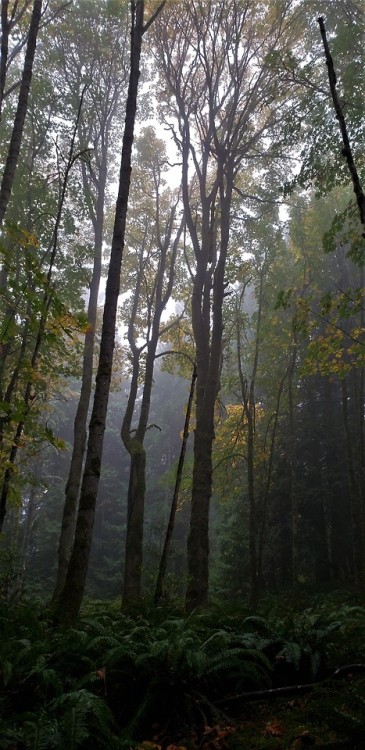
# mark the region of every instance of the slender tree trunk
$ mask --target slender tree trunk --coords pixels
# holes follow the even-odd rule
[[[151,339],[148,345],[140,416],[135,436],[131,437],[131,419],[134,408],[137,392],[137,383],[139,368],[139,353],[134,386],[132,385],[126,418],[123,421],[121,433],[123,442],[131,457],[131,461],[128,492],[128,509],[122,605],[124,609],[140,601],[142,592],[143,534],[146,482],[146,454],[144,443],[147,427],[153,383],[153,375],[155,358],[159,336],[159,330],[160,320],[165,304],[157,305],[153,325],[153,331]],[[164,273],[164,264],[160,268],[161,283]]]
[[[5,376],[9,374],[10,366],[7,367],[7,361],[14,345],[14,337],[9,331],[17,312],[17,303],[13,301],[7,304],[3,322],[1,338],[0,375],[0,400],[10,405],[18,381],[28,342],[28,334],[32,312],[31,297],[35,292],[34,279],[29,272],[27,275],[27,283],[28,299],[21,345],[19,351],[18,357],[7,385]],[[9,415],[0,417],[0,451],[2,446],[4,425],[9,421]],[[4,238],[5,243],[7,238]]]
[[[359,580],[363,565],[363,549],[361,529],[361,514],[360,495],[355,472],[353,451],[348,408],[348,397],[347,384],[345,379],[341,380],[342,392],[342,416],[344,429],[346,450],[349,491],[349,495],[350,511],[352,523],[353,549],[353,563],[355,575]]]
[[[42,0],[34,0],[32,15],[29,30],[28,39],[19,93],[18,104],[14,122],[12,134],[9,146],[7,158],[3,174],[0,190],[0,226],[2,225],[10,198],[16,170],[21,145],[24,126],[28,105],[28,100],[32,77],[37,38],[38,34],[42,8]]]
[[[154,603],[157,607],[163,597],[163,587],[165,575],[167,567],[167,560],[175,523],[175,519],[181,482],[187,444],[189,434],[190,420],[197,375],[196,365],[194,365],[185,419],[182,443],[177,470],[175,485],[168,524],[165,537],[164,544],[160,560],[158,574],[156,582],[154,597]]]
[[[131,437],[129,428],[127,437],[125,433],[125,425],[122,431],[123,441],[131,457],[131,461],[128,494],[128,510],[123,589],[123,595],[122,604],[124,609],[140,601],[141,597],[141,581],[143,557],[143,533],[145,498],[146,482],[145,476],[146,468],[146,455],[144,443],[150,406],[150,402],[153,380],[153,374],[154,362],[158,339],[158,335],[154,335],[148,347],[140,417],[135,436]]]
[[[28,504],[26,514],[25,526],[21,546],[18,563],[18,568],[16,578],[14,583],[13,590],[11,597],[12,604],[19,602],[22,596],[30,543],[32,531],[37,509],[37,488],[33,485],[30,491]]]
[[[92,389],[94,348],[98,298],[101,274],[105,192],[106,182],[106,153],[99,177],[99,189],[95,215],[95,242],[93,270],[89,293],[89,299],[87,316],[88,320],[88,327],[85,335],[84,346],[81,388],[79,400],[74,422],[74,432],[73,447],[68,478],[65,490],[65,498],[58,552],[58,564],[57,577],[52,601],[55,602],[65,584],[74,538],[76,523],[78,501],[87,436],[87,419]]]
[[[326,449],[325,453],[326,459],[326,486],[322,499],[327,551],[328,569],[329,578],[333,580],[335,573],[335,563],[333,529],[333,514],[332,503],[334,492],[334,486],[333,469],[338,459],[338,448],[334,441],[329,439],[326,444]],[[325,425],[325,429],[328,435],[333,434],[333,414],[336,413],[336,405],[333,397],[332,384],[326,377],[323,384],[324,391]]]
[[[365,551],[365,417],[364,413],[365,405],[365,368],[363,364],[359,369],[359,392],[357,414],[358,412],[358,429],[359,473],[359,490],[361,509],[360,507],[361,521],[361,535],[363,551]],[[360,317],[361,327],[364,331],[365,319],[365,311],[361,306]],[[364,268],[360,268],[360,285],[363,289],[365,279]],[[362,580],[365,585],[365,558],[362,561]]]
[[[263,501],[262,521],[261,526],[258,545],[258,559],[257,563],[258,571],[258,587],[259,593],[262,589],[263,583],[263,560],[264,554],[265,538],[267,527],[267,523],[269,499],[273,467],[274,452],[281,398],[285,381],[289,370],[287,370],[281,380],[278,391],[274,416],[274,420],[270,442],[269,459],[266,478]]]
[[[140,0],[132,4],[130,73],[128,90],[118,193],[109,268],[106,289],[99,360],[93,406],[89,429],[89,436],[73,548],[65,584],[54,609],[54,619],[66,625],[74,622],[78,614],[82,600],[88,567],[101,465],[102,452],[111,379],[116,327],[116,316],[120,285],[120,276],[125,238],[125,232],[131,174],[131,159],[136,115],[140,60],[143,34],[149,24],[143,25],[144,1]]]
[[[257,604],[258,595],[257,558],[256,531],[257,533],[255,482],[254,462],[255,456],[255,419],[254,396],[254,382],[252,379],[250,390],[249,398],[246,411],[247,425],[247,487],[249,506],[249,548],[250,570],[250,588],[249,603],[252,608]]]
[[[342,107],[339,100],[336,87],[337,83],[336,75],[333,62],[328,43],[323,17],[318,17],[318,21],[324,48],[329,80],[330,89],[337,120],[340,128],[343,144],[342,154],[346,160],[358,206],[360,218],[364,230],[365,230],[365,196],[356,167],[349,138],[345,119]],[[362,234],[365,238],[365,231]]]
[[[159,248],[159,264],[152,284],[153,292],[148,303],[148,316],[152,333],[148,335],[147,352],[143,384],[141,408],[136,432],[132,438],[131,427],[135,406],[142,348],[136,348],[134,332],[135,321],[140,301],[140,291],[143,279],[139,272],[138,274],[128,332],[128,336],[133,356],[133,374],[126,412],[122,423],[121,434],[123,442],[131,457],[131,461],[128,494],[128,511],[122,605],[124,609],[135,604],[141,599],[142,589],[143,535],[146,482],[146,456],[144,444],[148,423],[153,382],[154,365],[160,333],[161,316],[172,293],[177,250],[183,226],[182,221],[173,242],[171,256],[168,261],[168,255],[174,222],[176,206],[171,211],[163,241],[160,224],[158,187],[156,193],[156,215],[155,219],[157,238],[157,244]],[[140,258],[140,272],[144,267],[143,259],[144,251],[142,242]]]
[[[128,494],[128,507],[127,530],[125,550],[125,558],[122,605],[124,610],[130,606],[141,601],[141,580],[143,557],[143,533],[146,484],[145,480],[146,462],[146,452],[142,442],[133,439]]]
[[[293,382],[297,353],[297,346],[293,343],[292,348],[291,360],[288,373],[288,399],[289,421],[289,495],[290,501],[291,527],[291,585],[293,592],[297,584],[297,578],[298,574],[297,567],[297,560],[298,514],[296,486],[295,467],[295,434],[294,413]]]
[[[8,12],[9,0],[1,0],[1,46],[0,69],[0,119],[1,121],[2,108],[6,77],[6,73],[8,54],[9,35],[10,25],[8,18]]]
[[[48,250],[50,254],[49,266],[46,278],[41,308],[42,312],[40,316],[36,338],[30,363],[30,372],[34,373],[37,367],[47,321],[53,298],[52,278],[58,246],[58,239],[70,172],[77,157],[74,153],[75,141],[83,99],[82,95],[79,106],[76,123],[73,131],[66,168],[61,190],[52,238]],[[0,494],[0,532],[2,531],[7,507],[7,503],[10,486],[16,460],[27,418],[30,410],[32,398],[33,381],[31,377],[26,383],[24,391],[22,408],[23,416],[16,428],[9,455]]]
[[[249,388],[242,369],[242,360],[240,326],[240,322],[237,317],[237,353],[242,402],[247,423],[247,487],[249,511],[249,548],[250,570],[250,606],[255,606],[259,597],[258,584],[257,534],[255,479],[254,461],[255,457],[255,384],[259,359],[263,297],[263,284],[266,265],[265,261],[260,271],[257,320],[253,364]],[[238,306],[241,307],[242,295]]]

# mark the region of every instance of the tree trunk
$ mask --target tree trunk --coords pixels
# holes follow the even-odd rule
[[[128,426],[123,422],[122,436],[124,444],[131,457],[128,493],[128,509],[124,572],[122,605],[124,609],[140,601],[141,597],[141,581],[143,557],[143,532],[146,480],[145,481],[146,461],[146,453],[143,445],[147,427],[153,378],[153,371],[154,361],[158,338],[154,339],[148,348],[142,399],[141,412],[137,429],[134,438],[130,435],[131,421]],[[133,405],[129,405],[131,417],[134,408],[137,391],[137,382],[133,390]],[[139,351],[138,356],[138,372],[139,368]]]
[[[289,490],[290,505],[291,523],[290,527],[291,533],[291,583],[292,591],[296,589],[298,575],[297,564],[298,510],[296,486],[295,465],[295,436],[294,413],[293,388],[293,382],[297,353],[297,347],[295,343],[292,346],[291,360],[288,372],[288,400],[289,422]]]
[[[272,93],[272,77],[267,66],[267,52],[261,67],[262,38],[256,39],[257,19],[249,14],[255,7],[250,3],[238,3],[234,1],[223,3],[209,2],[204,9],[201,3],[171,3],[170,25],[162,26],[156,41],[156,53],[168,84],[168,107],[175,110],[177,125],[173,132],[182,157],[182,189],[185,217],[195,258],[190,274],[194,277],[192,300],[192,319],[197,361],[196,420],[190,530],[188,538],[188,576],[186,596],[187,611],[206,604],[208,596],[209,508],[212,489],[212,454],[215,401],[219,391],[223,332],[222,309],[225,290],[224,274],[228,249],[232,185],[247,156],[258,156],[257,144],[278,120],[278,104],[273,110],[266,104]],[[285,28],[286,6],[273,16],[272,35],[268,33],[264,44],[276,51],[281,42],[280,27]],[[189,181],[189,167],[193,175]],[[267,98],[267,85],[271,91]]]
[[[326,31],[323,17],[319,17],[318,20],[325,53],[330,89],[337,120],[340,128],[343,144],[342,153],[346,160],[358,206],[359,214],[363,229],[363,237],[365,237],[365,196],[356,167],[354,162],[352,150],[348,134],[344,113],[337,94],[336,83],[337,83],[335,70],[327,39]]]
[[[74,432],[73,447],[68,478],[65,490],[65,499],[58,553],[58,564],[57,577],[52,601],[55,602],[65,583],[75,532],[78,501],[87,436],[87,419],[92,389],[94,347],[98,297],[101,274],[103,227],[104,217],[104,205],[106,181],[106,153],[100,177],[95,219],[95,245],[93,271],[90,287],[87,317],[88,321],[88,327],[85,335],[83,355],[82,380],[79,400],[74,422]]]
[[[142,443],[133,438],[128,494],[128,508],[127,531],[125,551],[124,581],[123,586],[123,609],[140,601],[141,597],[141,580],[143,556],[143,531],[146,482],[145,484],[146,453]]]
[[[288,373],[288,368],[280,381],[277,397],[270,443],[269,456],[264,492],[262,508],[262,519],[259,537],[258,548],[258,558],[257,563],[258,573],[257,577],[258,583],[258,590],[261,591],[263,584],[263,565],[265,541],[265,537],[267,529],[267,523],[269,499],[273,469],[274,450],[279,417],[280,405],[282,395],[285,381]]]
[[[138,425],[133,438],[131,428],[136,401],[140,368],[140,357],[146,344],[138,348],[135,342],[135,325],[140,303],[140,296],[143,280],[145,262],[144,255],[144,242],[140,243],[139,268],[128,329],[128,337],[133,357],[133,369],[131,386],[127,406],[122,425],[121,432],[122,441],[131,458],[128,494],[128,511],[122,605],[123,609],[140,602],[142,590],[143,534],[146,481],[146,456],[144,444],[148,423],[153,382],[154,365],[160,333],[161,316],[172,293],[177,251],[183,225],[182,220],[172,243],[171,255],[168,260],[168,252],[171,242],[176,209],[176,205],[170,210],[165,233],[161,231],[160,202],[159,188],[155,182],[155,210],[156,243],[159,251],[159,263],[150,282],[152,290],[147,299],[147,317],[149,322],[147,330],[147,351],[142,391],[142,399]]]
[[[202,224],[203,228],[201,250],[198,254],[198,263],[192,298],[192,318],[196,350],[197,374],[196,403],[196,425],[194,439],[194,458],[190,526],[187,546],[188,574],[186,597],[186,609],[189,613],[197,607],[205,606],[208,602],[209,584],[209,514],[213,474],[212,451],[215,434],[214,425],[216,399],[219,391],[222,354],[223,315],[222,311],[225,287],[224,276],[229,240],[229,219],[233,179],[229,165],[226,166],[226,173],[223,178],[223,166],[219,164],[217,183],[219,193],[220,227],[219,257],[215,263],[213,280],[207,268],[209,263],[213,263],[218,249],[212,246],[212,238],[216,231],[214,204],[215,195],[213,190],[202,206]]]
[[[73,437],[73,447],[68,476],[65,489],[65,499],[58,553],[58,566],[56,583],[52,602],[56,599],[64,586],[74,538],[79,495],[87,438],[87,421],[92,390],[95,339],[99,290],[102,267],[102,253],[108,156],[112,126],[115,119],[123,81],[116,72],[110,53],[100,61],[99,67],[105,78],[102,83],[98,80],[91,92],[95,107],[87,113],[92,120],[83,118],[79,124],[79,143],[94,142],[93,169],[83,160],[81,164],[84,197],[88,208],[89,219],[94,232],[94,252],[92,276],[89,288],[89,299],[87,311],[88,325],[84,341],[81,388],[74,424]],[[80,57],[74,63],[80,79],[84,55],[80,50]],[[69,84],[72,91],[72,78]]]
[[[111,379],[116,326],[116,316],[120,285],[120,276],[125,238],[125,232],[131,174],[131,158],[136,114],[140,57],[144,30],[143,21],[144,1],[140,0],[132,6],[130,72],[128,90],[118,193],[109,268],[106,289],[99,360],[93,406],[89,429],[89,437],[73,548],[65,584],[54,610],[54,619],[65,625],[73,623],[78,615],[82,600],[88,567],[101,465],[102,452]]]
[[[346,450],[347,466],[349,489],[349,497],[350,511],[352,523],[353,551],[353,563],[355,575],[359,580],[363,566],[363,555],[364,553],[361,529],[361,509],[360,494],[355,471],[353,451],[348,408],[348,399],[347,384],[345,379],[341,380],[342,390],[342,415],[344,430]]]
[[[42,0],[34,0],[32,15],[29,30],[28,39],[19,93],[18,104],[15,118],[5,166],[0,189],[0,227],[2,225],[10,198],[16,170],[21,144],[23,131],[28,105],[29,94],[32,77],[37,38],[38,34],[42,8]]]
[[[26,512],[26,519],[24,523],[24,529],[20,552],[19,555],[17,572],[11,596],[11,603],[14,604],[19,602],[22,596],[23,590],[30,544],[32,531],[37,511],[37,488],[33,485],[30,490],[27,509]],[[37,472],[38,476],[40,473],[40,461],[38,461]]]
[[[199,422],[195,428],[193,483],[191,502],[190,528],[187,547],[188,561],[188,579],[186,597],[186,609],[188,613],[192,611],[197,607],[206,605],[208,601],[209,581],[209,512],[212,489],[212,448],[214,433],[211,416],[207,409],[206,414],[200,413]]]
[[[10,23],[8,19],[8,12],[9,0],[1,0],[1,46],[0,69],[0,119],[1,121],[2,108],[6,77],[6,73],[8,54],[9,35]]]
[[[64,204],[67,191],[70,172],[77,156],[73,153],[83,99],[83,94],[80,100],[75,126],[72,137],[56,215],[52,238],[47,251],[51,254],[45,283],[39,322],[30,364],[30,373],[34,373],[37,367],[44,336],[45,329],[53,297],[52,279],[54,270],[54,265],[58,247],[58,240]],[[26,382],[24,391],[22,408],[23,412],[22,419],[18,422],[10,450],[0,494],[0,532],[2,531],[6,512],[9,491],[16,460],[32,399],[33,378]],[[24,339],[22,347],[26,344]]]
[[[182,444],[179,459],[174,490],[169,519],[159,566],[158,574],[156,582],[154,597],[154,603],[157,607],[163,597],[163,586],[167,565],[167,558],[174,529],[179,493],[181,482],[189,430],[191,413],[197,375],[196,365],[194,365],[185,419]]]

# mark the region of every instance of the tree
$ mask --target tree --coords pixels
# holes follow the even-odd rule
[[[80,101],[65,167],[65,172],[62,181],[53,231],[46,253],[48,260],[48,269],[43,282],[43,290],[39,312],[35,330],[34,341],[31,346],[29,369],[25,380],[23,393],[21,399],[21,405],[18,411],[17,424],[8,454],[5,471],[2,480],[0,499],[0,531],[2,530],[5,516],[11,479],[14,471],[14,467],[24,431],[26,419],[29,413],[34,396],[32,392],[35,373],[38,367],[41,350],[44,341],[47,324],[52,306],[58,305],[55,301],[54,276],[61,224],[70,174],[76,160],[80,157],[80,153],[75,150],[75,143],[79,119],[83,101],[83,95]],[[9,405],[19,374],[16,370],[10,380],[5,396],[4,403]],[[28,325],[26,325],[23,334],[21,350],[23,356],[27,342]]]
[[[154,596],[154,605],[159,605],[163,597],[164,589],[164,582],[167,566],[168,555],[170,547],[175,524],[175,520],[178,506],[179,494],[181,484],[190,426],[190,421],[195,389],[195,384],[197,375],[195,362],[194,364],[184,424],[180,454],[176,473],[176,477],[168,522],[162,551],[159,564],[158,574],[156,580]]]
[[[81,162],[83,189],[93,236],[93,263],[87,310],[87,329],[85,335],[82,366],[82,376],[80,396],[75,416],[73,444],[69,473],[65,489],[65,500],[58,554],[59,559],[57,579],[53,596],[55,600],[64,585],[73,542],[78,500],[87,435],[87,418],[92,388],[95,335],[99,289],[102,267],[102,250],[104,235],[104,218],[107,199],[106,195],[108,168],[111,163],[111,141],[115,127],[116,118],[124,102],[123,92],[126,76],[126,61],[125,38],[120,31],[120,24],[124,22],[124,14],[105,14],[104,4],[91,8],[89,3],[79,2],[68,22],[58,30],[57,44],[61,67],[73,104],[77,106],[84,80],[88,80],[88,86],[84,99],[84,106],[79,123],[79,138],[82,143],[92,143],[92,153],[90,161],[85,160]],[[72,55],[68,54],[72,37]]]
[[[341,132],[343,143],[342,153],[346,160],[358,206],[360,220],[365,230],[365,196],[354,160],[344,113],[343,106],[341,106],[336,87],[337,81],[332,57],[330,51],[323,17],[319,17],[318,21],[324,48],[328,73],[330,88],[334,107]],[[363,237],[365,237],[365,232],[363,232]]]
[[[42,0],[34,0],[33,9],[29,27],[27,46],[25,57],[19,92],[18,103],[16,112],[6,161],[2,177],[0,189],[0,226],[2,225],[10,198],[16,170],[21,144],[28,103],[29,93],[32,79],[34,56],[35,58],[36,45],[40,22],[42,9]],[[2,31],[3,29],[2,41],[5,42],[9,22],[6,18],[7,12],[7,4],[2,2]],[[2,49],[2,56],[1,65],[6,67],[7,51],[6,45]],[[0,285],[4,286],[4,282]]]
[[[265,3],[231,1],[223,4],[213,2],[181,3],[171,8],[156,27],[155,53],[161,74],[161,95],[164,101],[165,115],[182,158],[182,189],[185,215],[194,255],[194,265],[191,269],[193,289],[192,294],[192,319],[196,349],[197,375],[196,398],[196,425],[194,437],[194,462],[190,530],[188,542],[188,584],[186,598],[187,610],[206,604],[208,598],[209,508],[212,489],[212,448],[214,437],[214,413],[221,369],[223,321],[222,313],[225,291],[225,271],[230,243],[231,209],[237,176],[249,160],[268,157],[266,136],[273,133],[280,119],[280,110],[286,96],[267,62],[272,53],[288,43],[289,17],[290,8],[284,2],[268,9]],[[175,27],[175,35],[171,35],[170,28]]]
[[[123,593],[123,608],[139,601],[141,596],[141,581],[143,546],[143,525],[145,498],[146,453],[144,443],[148,425],[155,359],[160,337],[165,327],[161,319],[172,293],[175,276],[175,268],[180,238],[183,228],[183,221],[176,222],[178,197],[167,189],[163,190],[163,179],[166,156],[164,144],[157,139],[151,129],[145,130],[137,142],[139,160],[134,179],[131,209],[137,210],[138,226],[128,234],[129,245],[136,243],[137,250],[133,273],[135,288],[127,305],[128,338],[131,354],[132,374],[131,387],[120,434],[131,460],[128,495],[128,511]],[[139,414],[136,428],[132,429],[139,383],[141,387]],[[129,265],[131,262],[131,248],[129,247]],[[133,207],[133,197],[137,206]],[[142,362],[144,352],[146,361]]]
[[[161,4],[144,25],[144,0],[137,0],[136,4],[132,3],[130,69],[119,183],[110,260],[107,281],[99,359],[92,413],[89,428],[89,436],[79,504],[74,543],[65,584],[58,598],[54,611],[54,618],[64,623],[72,623],[79,612],[83,594],[88,565],[100,472],[105,423],[111,379],[116,323],[116,315],[120,284],[120,274],[125,238],[125,231],[131,173],[131,157],[136,114],[140,59],[143,36],[165,3]]]

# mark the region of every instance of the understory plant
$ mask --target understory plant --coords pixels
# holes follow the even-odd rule
[[[0,610],[2,636],[0,646],[0,711],[3,719],[0,731],[0,750],[89,750],[91,741],[94,750],[128,748],[153,732],[166,738],[186,738],[194,727],[197,732],[222,720],[222,711],[234,706],[231,697],[277,686],[321,679],[346,662],[365,660],[365,608],[346,604],[339,608],[276,613],[275,617],[252,615],[238,611],[225,615],[212,610],[185,618],[161,609],[128,616],[110,608],[90,607],[74,628],[66,630],[53,628],[42,613],[25,605]]]

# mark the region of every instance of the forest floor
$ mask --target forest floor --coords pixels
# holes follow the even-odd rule
[[[308,601],[308,597],[287,601],[282,597],[269,598],[257,613],[224,603],[186,617],[167,608],[139,610],[128,615],[121,614],[119,603],[89,602],[73,627],[65,630],[54,626],[42,608],[30,603],[12,607],[0,602],[0,750],[300,750],[311,746],[329,750],[365,750],[365,609],[362,592],[340,592]]]
[[[163,732],[155,734],[152,739],[142,742],[137,746],[143,750],[298,750],[312,746],[330,750],[363,750],[365,746],[365,676],[360,677],[349,673],[344,681],[330,681],[324,685],[319,684],[309,693],[293,697],[275,698],[259,702],[251,701],[241,705],[237,702],[234,719],[221,720],[211,726],[205,726],[201,733],[193,732],[175,743],[165,738]]]

